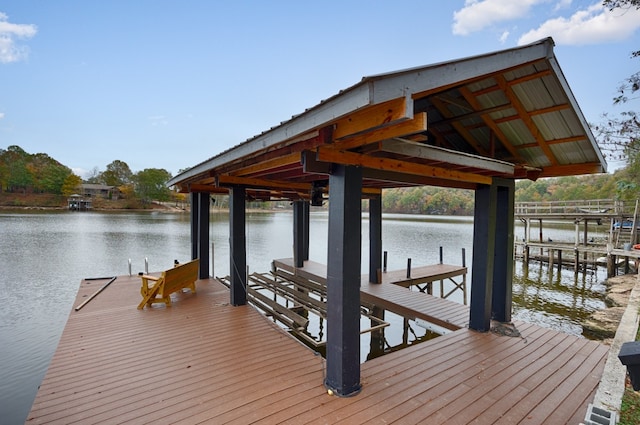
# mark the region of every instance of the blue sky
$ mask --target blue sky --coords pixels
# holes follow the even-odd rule
[[[161,1],[157,0],[59,1],[12,0],[0,3],[0,149],[17,144],[30,153],[45,152],[83,176],[96,167],[101,171],[114,160],[125,161],[134,172],[149,168],[164,168],[174,175],[276,125],[359,81],[363,76],[440,62],[512,47],[552,35],[557,58],[588,122],[599,122],[602,113],[616,114],[624,109],[638,109],[638,105],[611,106],[620,82],[640,68],[640,59],[630,59],[630,52],[640,49],[640,11],[608,12],[599,1],[580,0],[340,1]]]

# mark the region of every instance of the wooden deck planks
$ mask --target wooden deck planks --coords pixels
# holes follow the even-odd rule
[[[374,304],[405,317],[422,319],[450,330],[455,330],[467,327],[469,319],[469,308],[464,305],[417,291],[413,291],[401,286],[392,284],[392,274],[395,273],[399,279],[407,276],[397,272],[383,273],[383,284],[368,283],[368,278],[364,277],[361,282],[360,290],[362,302]],[[273,260],[276,266],[285,270],[316,281],[326,283],[326,266],[312,261],[304,261],[304,268],[294,268],[292,259]],[[413,275],[418,276],[420,272],[422,277],[415,277],[424,281],[438,280],[444,275],[459,275],[460,270],[467,270],[461,267],[448,265],[434,265],[417,268],[413,271]]]
[[[382,273],[382,283],[392,283],[399,286],[408,287],[412,285],[434,282],[463,275],[467,273],[467,267],[444,264],[431,265],[412,268],[409,279],[406,275],[406,270],[400,270],[390,271]]]
[[[32,408],[28,423],[189,423],[263,423],[350,423],[480,423],[574,423],[582,419],[602,373],[607,348],[599,344],[525,323],[516,323],[524,338],[509,337],[463,329],[366,362],[361,367],[362,393],[352,398],[328,397],[323,385],[324,361],[249,306],[233,307],[228,305],[228,290],[213,280],[198,281],[198,294],[176,294],[171,308],[161,306],[142,311],[135,308],[139,298],[137,279],[122,277],[80,311],[71,313],[60,343]],[[81,285],[77,301],[94,291]],[[419,293],[396,287],[409,293],[409,299]]]

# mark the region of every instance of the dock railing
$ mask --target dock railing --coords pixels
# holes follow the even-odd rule
[[[632,211],[626,211],[624,202],[620,200],[608,199],[597,199],[593,200],[554,201],[536,202],[515,202],[515,212],[516,216],[550,216],[554,215],[561,216],[567,215],[586,214],[617,216],[634,212]]]

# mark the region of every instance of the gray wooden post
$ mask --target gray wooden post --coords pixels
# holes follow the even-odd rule
[[[356,394],[360,391],[360,275],[361,253],[361,205],[362,169],[352,166],[334,165],[330,179],[327,270],[327,320],[326,371],[325,386],[339,396],[348,396]]]
[[[244,187],[233,186],[229,191],[230,225],[230,277],[231,281],[230,294],[230,303],[235,306],[245,305],[247,300],[246,289],[247,284],[246,279],[246,229],[245,225],[246,219],[245,212],[246,194]]]
[[[381,196],[375,196],[369,200],[369,282],[374,283],[381,283],[382,257],[382,205]]]

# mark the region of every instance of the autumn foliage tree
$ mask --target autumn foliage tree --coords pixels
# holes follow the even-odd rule
[[[42,153],[30,154],[18,146],[10,146],[5,150],[0,148],[0,192],[43,193],[62,194],[63,185],[68,177],[73,174],[71,170],[46,154]]]

